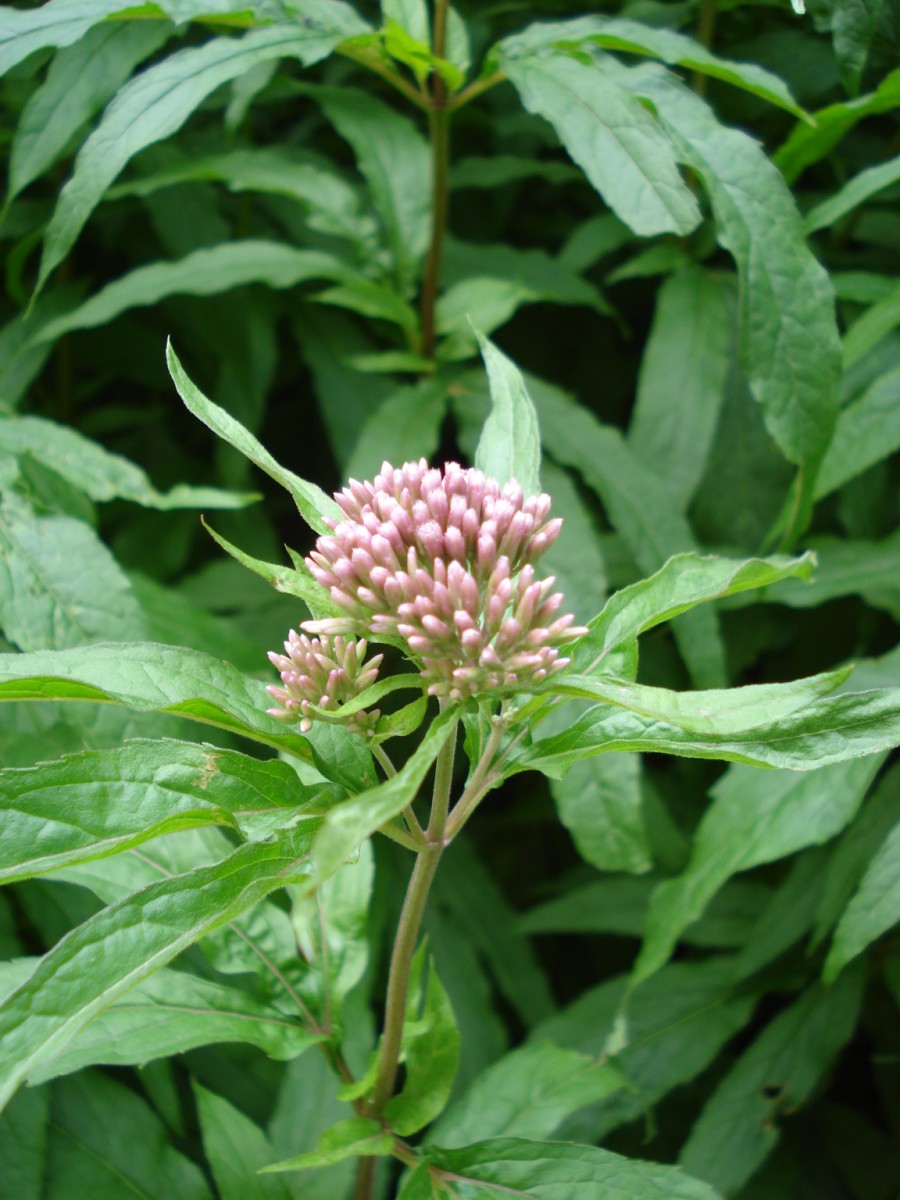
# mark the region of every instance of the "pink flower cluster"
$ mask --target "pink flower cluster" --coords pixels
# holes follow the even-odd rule
[[[282,719],[295,720],[301,716],[300,729],[304,734],[310,731],[315,714],[311,706],[331,711],[353,699],[376,680],[383,655],[378,655],[362,666],[368,644],[364,641],[347,640],[342,637],[311,639],[291,629],[288,640],[284,643],[285,655],[269,652],[269,659],[280,673],[284,687],[268,686],[266,690],[282,707],[268,710],[269,715]],[[378,709],[353,713],[347,722],[351,731],[365,734],[373,728],[380,714]]]
[[[399,637],[419,664],[430,693],[460,701],[479,693],[528,688],[567,664],[557,647],[586,631],[574,627],[572,615],[556,616],[564,597],[552,591],[554,579],[536,580],[533,565],[557,537],[562,521],[549,518],[550,500],[546,495],[526,498],[517,483],[500,484],[479,471],[448,462],[442,470],[429,468],[424,459],[396,469],[385,463],[373,482],[352,481],[336,498],[344,518],[328,522],[332,535],[320,537],[306,564],[347,615],[304,623],[303,628],[328,637],[359,632]]]

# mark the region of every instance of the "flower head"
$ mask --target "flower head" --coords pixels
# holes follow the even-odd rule
[[[280,672],[283,687],[268,686],[266,690],[282,707],[268,710],[269,715],[286,720],[300,719],[301,732],[310,732],[314,715],[313,706],[327,710],[335,710],[357,696],[376,680],[383,655],[378,655],[363,665],[367,644],[364,640],[354,641],[341,636],[309,638],[291,629],[288,640],[284,644],[285,654],[269,653],[269,659]],[[380,714],[378,709],[368,711],[357,711],[348,718],[348,727],[355,732],[366,733],[372,729]]]
[[[347,616],[303,623],[306,630],[332,636],[359,632],[399,637],[420,668],[430,693],[461,700],[478,693],[527,688],[567,664],[557,647],[586,631],[573,627],[572,615],[556,616],[564,597],[551,591],[555,579],[536,580],[534,564],[558,536],[562,521],[549,518],[549,496],[525,497],[517,483],[500,484],[479,471],[448,462],[443,469],[429,468],[424,459],[395,469],[386,463],[372,482],[354,481],[335,497],[344,517],[328,522],[332,534],[319,538],[306,564]]]

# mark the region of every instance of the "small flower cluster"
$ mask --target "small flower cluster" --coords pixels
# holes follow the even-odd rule
[[[569,663],[557,648],[585,631],[574,626],[572,615],[556,616],[564,598],[552,590],[554,579],[536,580],[533,565],[558,536],[562,521],[549,518],[550,500],[546,495],[526,498],[517,483],[501,485],[478,470],[448,463],[443,470],[429,468],[424,459],[396,469],[385,463],[373,482],[352,481],[336,498],[344,519],[328,522],[332,535],[320,537],[306,564],[347,616],[304,623],[303,628],[327,638],[366,632],[399,637],[420,667],[430,693],[460,701],[479,693],[528,688]]]
[[[269,686],[266,691],[283,707],[268,710],[270,716],[293,721],[300,715],[300,729],[305,734],[312,728],[313,706],[326,710],[333,710],[353,699],[376,680],[383,655],[378,655],[363,666],[367,645],[364,640],[354,641],[339,636],[323,639],[309,638],[291,629],[288,639],[284,644],[285,654],[269,653],[269,659],[280,673],[283,687]],[[353,713],[347,721],[351,731],[365,734],[371,731],[381,713],[376,709]]]

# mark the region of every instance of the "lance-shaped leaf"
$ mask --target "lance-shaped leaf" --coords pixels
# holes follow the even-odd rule
[[[656,105],[661,120],[689,165],[699,174],[711,198],[718,240],[733,255],[741,282],[739,298],[741,364],[755,399],[760,403],[769,432],[790,462],[807,467],[807,487],[830,440],[837,416],[840,352],[831,282],[805,242],[803,223],[784,181],[755,141],[742,132],[721,126],[701,99],[661,69],[648,65],[621,73],[625,82]]]
[[[73,330],[98,327],[135,308],[151,306],[172,295],[210,296],[253,283],[262,283],[273,288],[286,289],[310,279],[344,279],[352,274],[338,258],[321,251],[296,249],[285,243],[260,239],[246,239],[198,249],[176,261],[158,262],[143,266],[116,280],[72,310],[48,322],[37,335],[36,341],[55,340]]]
[[[596,1147],[560,1142],[545,1142],[514,1138],[498,1138],[453,1150],[427,1149],[427,1162],[438,1169],[431,1192],[421,1191],[417,1194],[405,1189],[400,1193],[401,1200],[430,1195],[453,1197],[459,1194],[454,1186],[457,1181],[474,1200],[496,1200],[498,1194],[510,1193],[542,1200],[558,1196],[573,1200],[636,1200],[720,1200],[707,1184],[691,1178],[678,1169],[624,1157]],[[440,1172],[447,1172],[454,1178],[443,1183]]]
[[[302,599],[317,618],[327,615],[341,615],[342,611],[332,602],[328,593],[312,576],[302,559],[298,558],[296,567],[288,567],[259,560],[236,547],[201,518],[202,523],[215,542],[240,564],[265,580],[278,591]]]
[[[746,767],[733,767],[712,789],[713,802],[702,819],[695,837],[690,863],[682,874],[661,884],[652,897],[645,924],[645,940],[635,971],[635,980],[645,979],[665,963],[682,933],[704,910],[723,884],[735,873],[782,858],[807,846],[827,841],[849,823],[859,806],[884,757],[877,755],[834,765],[800,778],[790,772],[762,773]]]
[[[764,588],[778,581],[796,577],[808,579],[815,563],[815,556],[808,553],[796,558],[777,556],[764,559],[733,560],[696,554],[680,554],[673,557],[655,574],[615,593],[598,616],[589,624],[589,631],[573,648],[574,669],[583,674],[595,671],[604,660],[623,653],[634,658],[636,654],[636,641],[640,634],[698,605],[743,592]]]
[[[540,433],[537,414],[521,375],[514,363],[489,341],[476,331],[488,376],[492,407],[476,449],[475,464],[486,474],[504,484],[515,479],[527,496],[540,494]]]
[[[4,1105],[30,1072],[59,1053],[88,1021],[136,984],[205,935],[227,923],[302,872],[311,837],[292,830],[270,843],[244,846],[222,862],[161,881],[105,909],[63,938],[40,962],[31,976],[8,998],[0,1011],[0,1105]]]
[[[651,57],[671,65],[677,65],[728,83],[758,96],[801,117],[806,113],[795,101],[789,89],[778,76],[756,64],[730,61],[719,58],[697,41],[672,29],[617,17],[587,16],[567,21],[537,23],[501,42],[497,48],[501,57],[535,53],[550,47],[566,52],[589,43],[605,49]]]
[[[725,1076],[707,1103],[682,1150],[681,1161],[686,1170],[697,1173],[727,1194],[734,1194],[766,1158],[779,1140],[781,1120],[805,1101],[853,1032],[858,1015],[864,980],[862,972],[848,972],[829,992],[818,986],[809,989],[794,1004],[774,1019]]]
[[[740,734],[759,725],[772,724],[831,692],[847,679],[853,668],[846,667],[788,683],[752,685],[711,691],[683,692],[608,679],[574,675],[566,673],[546,685],[554,695],[595,700],[622,707],[640,715],[665,722],[691,732],[719,734]]]
[[[171,376],[177,390],[189,411],[223,440],[236,449],[290,493],[304,519],[317,533],[325,533],[328,529],[323,520],[326,516],[336,518],[340,516],[340,511],[334,501],[319,488],[280,466],[251,433],[226,411],[211,401],[192,383],[169,341],[167,348],[167,360]]]
[[[257,836],[268,820],[283,824],[310,805],[322,789],[304,786],[290,766],[277,760],[260,761],[234,751],[190,743],[135,740],[119,748],[71,755],[33,768],[0,770],[0,803],[4,832],[0,850],[0,882],[51,872],[57,868],[114,854],[175,830],[210,825],[223,825],[242,831],[243,817],[252,818],[246,827]]]
[[[361,1117],[351,1117],[330,1128],[323,1134],[314,1150],[264,1167],[262,1174],[280,1172],[316,1169],[331,1165],[349,1157],[390,1155],[393,1150],[393,1138],[377,1120]]]
[[[274,1159],[274,1152],[269,1140],[257,1124],[223,1097],[205,1089],[192,1079],[203,1140],[203,1145],[221,1200],[291,1200],[292,1194],[286,1180],[259,1175],[259,1171]]]
[[[335,0],[319,1],[312,11],[305,11],[301,22],[268,26],[250,31],[241,38],[218,38],[198,47],[183,49],[138,75],[122,88],[78,154],[72,178],[64,188],[47,230],[37,287],[40,291],[49,274],[67,255],[83,227],[111,183],[137,152],[179,130],[190,115],[214,90],[262,62],[289,56],[308,66],[327,56],[342,39],[366,31],[367,27],[351,8]]]
[[[192,487],[181,484],[164,493],[154,488],[143,470],[127,459],[111,452],[73,429],[37,416],[0,416],[0,449],[16,455],[29,455],[48,467],[96,502],[124,499],[148,508],[164,510],[186,508],[220,509],[241,508],[256,499],[254,494],[233,492],[211,487]]]
[[[890,455],[900,446],[900,365],[880,376],[851,404],[842,410],[838,418],[834,438],[823,460],[816,485],[816,499],[820,499]]]
[[[312,752],[306,739],[286,731],[285,726],[265,713],[271,702],[261,681],[247,677],[228,663],[198,651],[146,643],[104,643],[62,651],[0,656],[0,700],[78,700],[116,703],[141,711],[169,712],[222,728],[312,762]]]
[[[143,980],[92,1019],[59,1054],[31,1071],[29,1081],[32,1085],[94,1065],[125,1066],[139,1064],[185,1052],[196,1047],[227,1042],[253,1044],[274,1060],[293,1059],[321,1039],[280,1010],[244,991],[164,967]]]
[[[579,165],[616,215],[641,237],[665,233],[688,234],[702,219],[695,199],[680,176],[674,145],[656,120],[602,62],[589,64],[564,55],[527,57],[504,56],[500,62],[527,109],[549,120],[573,160]]]
[[[3,9],[4,26],[0,41],[0,74],[5,73],[36,50],[49,46],[65,47],[77,41],[94,26],[113,14],[129,7],[121,0],[51,0],[47,4],[26,10]]]
[[[823,973],[826,984],[833,982],[843,968],[872,942],[900,921],[900,823],[893,828],[871,862],[837,927]]]
[[[900,180],[900,156],[886,162],[880,163],[861,172],[841,188],[836,194],[821,202],[806,214],[806,229],[811,233],[832,225],[874,195]]]
[[[451,708],[433,719],[420,744],[395,775],[332,809],[315,839],[313,850],[313,862],[318,879],[322,880],[333,874],[353,851],[380,827],[396,817],[414,799],[424,779],[448,738],[456,736],[459,713]]]
[[[702,734],[680,729],[676,725],[604,704],[589,709],[566,732],[515,749],[507,761],[512,770],[534,769],[559,778],[572,764],[600,753],[622,750],[672,754],[684,757],[704,758],[805,771],[885,751],[900,744],[900,688],[845,694],[821,699],[777,720],[764,722],[742,731]]]

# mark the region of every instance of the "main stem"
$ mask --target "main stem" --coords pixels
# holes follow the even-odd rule
[[[445,233],[449,206],[449,131],[450,117],[446,84],[437,72],[432,75],[429,117],[432,164],[432,213],[431,236],[423,274],[421,297],[421,354],[427,358],[433,358],[436,344],[435,314]],[[448,5],[447,0],[437,0],[435,7],[433,49],[435,56],[444,57]]]

